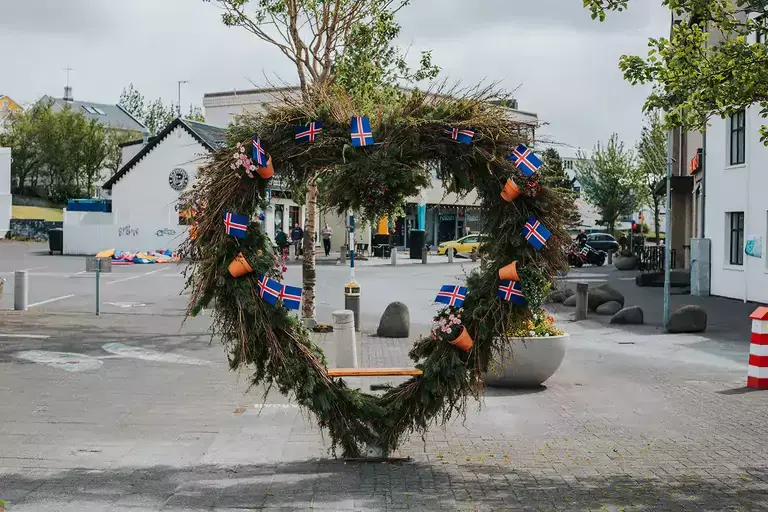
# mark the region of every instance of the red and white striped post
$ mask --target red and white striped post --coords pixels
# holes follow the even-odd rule
[[[760,306],[750,316],[752,323],[752,329],[747,384],[747,388],[762,389],[768,389],[768,307]]]

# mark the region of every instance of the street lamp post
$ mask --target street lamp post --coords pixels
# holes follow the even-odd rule
[[[181,81],[178,81],[178,116],[181,117],[181,86],[182,84],[186,84],[189,82],[185,80]]]

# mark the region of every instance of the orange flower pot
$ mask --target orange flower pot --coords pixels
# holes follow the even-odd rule
[[[517,271],[517,261],[513,261],[513,262],[503,267],[499,271],[499,278],[503,280],[519,281],[519,277]]]
[[[192,241],[196,240],[197,236],[197,228],[196,223],[192,225],[189,230],[189,236]]]
[[[517,198],[521,193],[519,188],[511,178],[508,178],[507,182],[502,190],[501,195],[505,201],[510,202]]]
[[[228,266],[228,270],[230,274],[234,277],[239,277],[249,273],[253,272],[253,269],[248,262],[243,254],[239,253]]]
[[[274,174],[274,168],[272,162],[271,155],[268,159],[267,166],[265,167],[257,167],[257,172],[262,179],[267,179],[271,178]]]
[[[462,331],[459,335],[455,340],[448,342],[460,349],[467,352],[470,350],[473,345],[473,341],[466,328],[467,327],[462,327]]]

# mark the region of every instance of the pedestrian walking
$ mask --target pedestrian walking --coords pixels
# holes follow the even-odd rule
[[[295,259],[298,260],[300,253],[302,249],[302,242],[304,234],[303,229],[296,222],[293,229],[292,229],[290,234],[292,243],[294,245],[295,255]]]
[[[321,232],[325,254],[326,257],[328,257],[331,249],[331,238],[333,234],[333,231],[326,222]]]

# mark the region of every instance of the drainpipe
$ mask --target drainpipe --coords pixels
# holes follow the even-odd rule
[[[706,161],[706,156],[707,132],[706,125],[703,131],[702,148],[701,171],[702,175],[701,186],[701,208],[702,212],[700,220],[701,224],[701,238],[705,238],[706,214],[706,180],[707,176]]]

